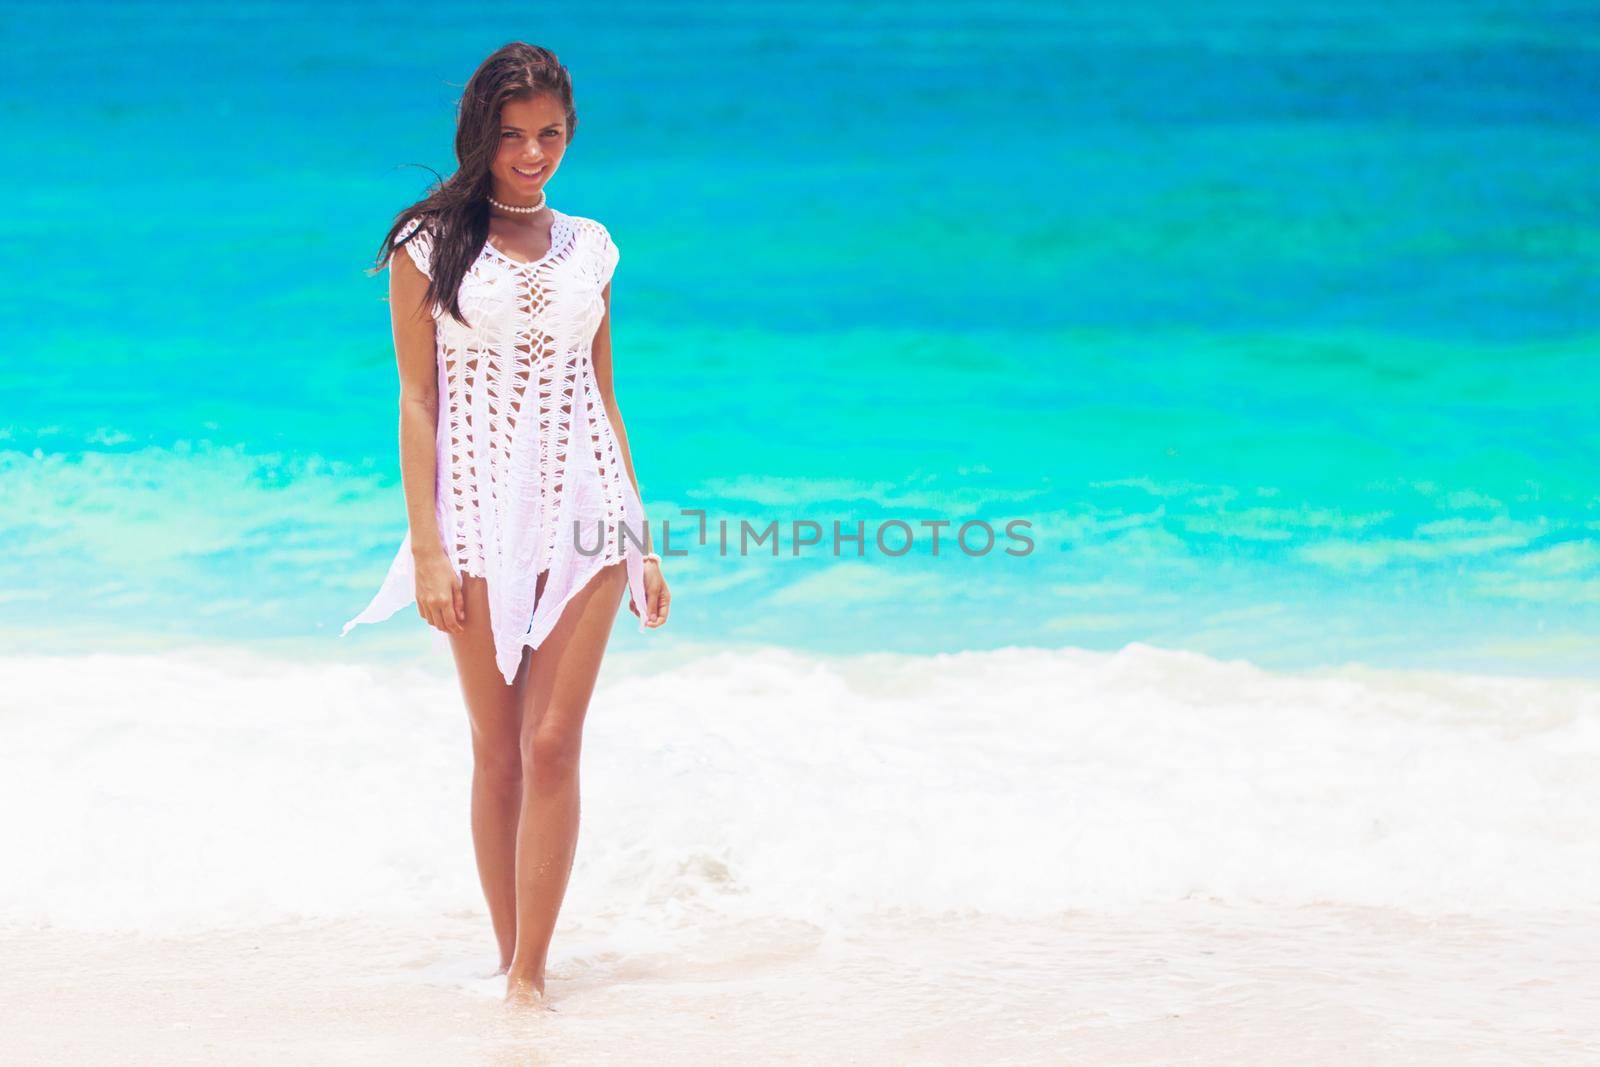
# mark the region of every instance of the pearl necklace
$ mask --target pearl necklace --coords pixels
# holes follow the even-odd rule
[[[542,209],[546,203],[545,192],[541,188],[539,201],[535,204],[530,206],[515,206],[502,203],[492,197],[487,198],[490,204],[503,211],[515,213],[534,213]]]

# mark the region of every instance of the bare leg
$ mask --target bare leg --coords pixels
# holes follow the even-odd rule
[[[507,686],[495,662],[485,580],[479,577],[463,575],[466,620],[464,633],[449,635],[469,718],[474,762],[471,793],[471,829],[478,871],[499,949],[499,973],[506,973],[512,960],[516,934],[514,846],[522,797],[520,737],[523,696],[528,659],[525,655],[513,685]]]
[[[602,569],[565,607],[560,620],[541,646],[532,652],[525,696],[521,745],[524,780],[516,859],[517,925],[515,954],[508,975],[507,1000],[522,1003],[542,1003],[548,950],[575,856],[579,822],[579,761],[583,723],[626,581],[625,566],[620,563]]]

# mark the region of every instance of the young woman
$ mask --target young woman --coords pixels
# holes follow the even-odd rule
[[[664,625],[671,600],[650,542],[624,425],[613,391],[609,308],[617,249],[602,223],[549,207],[545,192],[577,130],[570,75],[553,53],[514,42],[489,55],[464,87],[455,140],[459,169],[423,200],[399,213],[380,250],[378,268],[389,265],[391,313],[400,380],[400,457],[410,529],[374,601],[343,629],[383,619],[413,600],[421,617],[449,638],[470,720],[474,755],[471,824],[480,876],[497,938],[509,1001],[543,1004],[547,952],[574,858],[579,819],[578,759],[585,714],[624,587],[642,629]]]

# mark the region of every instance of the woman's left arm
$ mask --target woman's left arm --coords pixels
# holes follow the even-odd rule
[[[608,281],[603,291],[605,312],[592,343],[592,360],[596,381],[608,419],[613,429],[628,477],[642,504],[642,496],[634,469],[624,423],[614,393],[610,328],[611,286]],[[643,617],[647,626],[659,627],[665,623],[670,609],[670,595],[658,564],[652,567],[649,560],[644,569],[646,613]],[[652,551],[650,532],[646,521],[643,532],[644,552]],[[629,609],[639,615],[638,609],[630,600]]]
[[[626,472],[641,502],[642,498],[632,459],[624,422],[614,394],[610,321],[611,285],[608,281],[602,293],[605,306],[605,312],[592,343],[592,360],[596,380],[608,418],[615,433]],[[651,551],[651,539],[647,523],[644,532],[645,552]]]
[[[600,295],[605,301],[605,314],[595,335],[592,357],[595,367],[595,384],[600,387],[600,399],[605,405],[605,415],[611,422],[611,429],[616,430],[616,446],[622,450],[622,469],[627,470],[627,481],[634,483],[634,491],[642,503],[645,496],[638,492],[638,475],[634,475],[634,457],[627,443],[627,427],[622,424],[622,414],[616,405],[616,391],[611,383],[611,283],[607,281]],[[650,526],[645,525],[645,552],[650,552]]]

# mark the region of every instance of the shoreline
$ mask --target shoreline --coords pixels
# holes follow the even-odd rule
[[[1114,914],[1073,911],[1048,920],[878,914],[828,931],[806,922],[710,922],[675,949],[627,949],[604,924],[562,922],[553,944],[548,986],[556,1013],[522,1016],[503,1008],[486,914],[461,913],[388,922],[336,918],[164,937],[53,929],[0,931],[0,950],[11,963],[0,978],[0,996],[27,1025],[0,1037],[0,1056],[9,1061],[168,1062],[185,1058],[250,1062],[337,1058],[346,1063],[563,1062],[613,1055],[683,1064],[734,1051],[761,1061],[1008,1062],[1272,1062],[1290,1050],[1301,1064],[1553,1062],[1600,1046],[1600,998],[1583,981],[1600,949],[1600,911],[1527,911],[1426,920],[1395,909],[1230,905],[1193,901]]]

